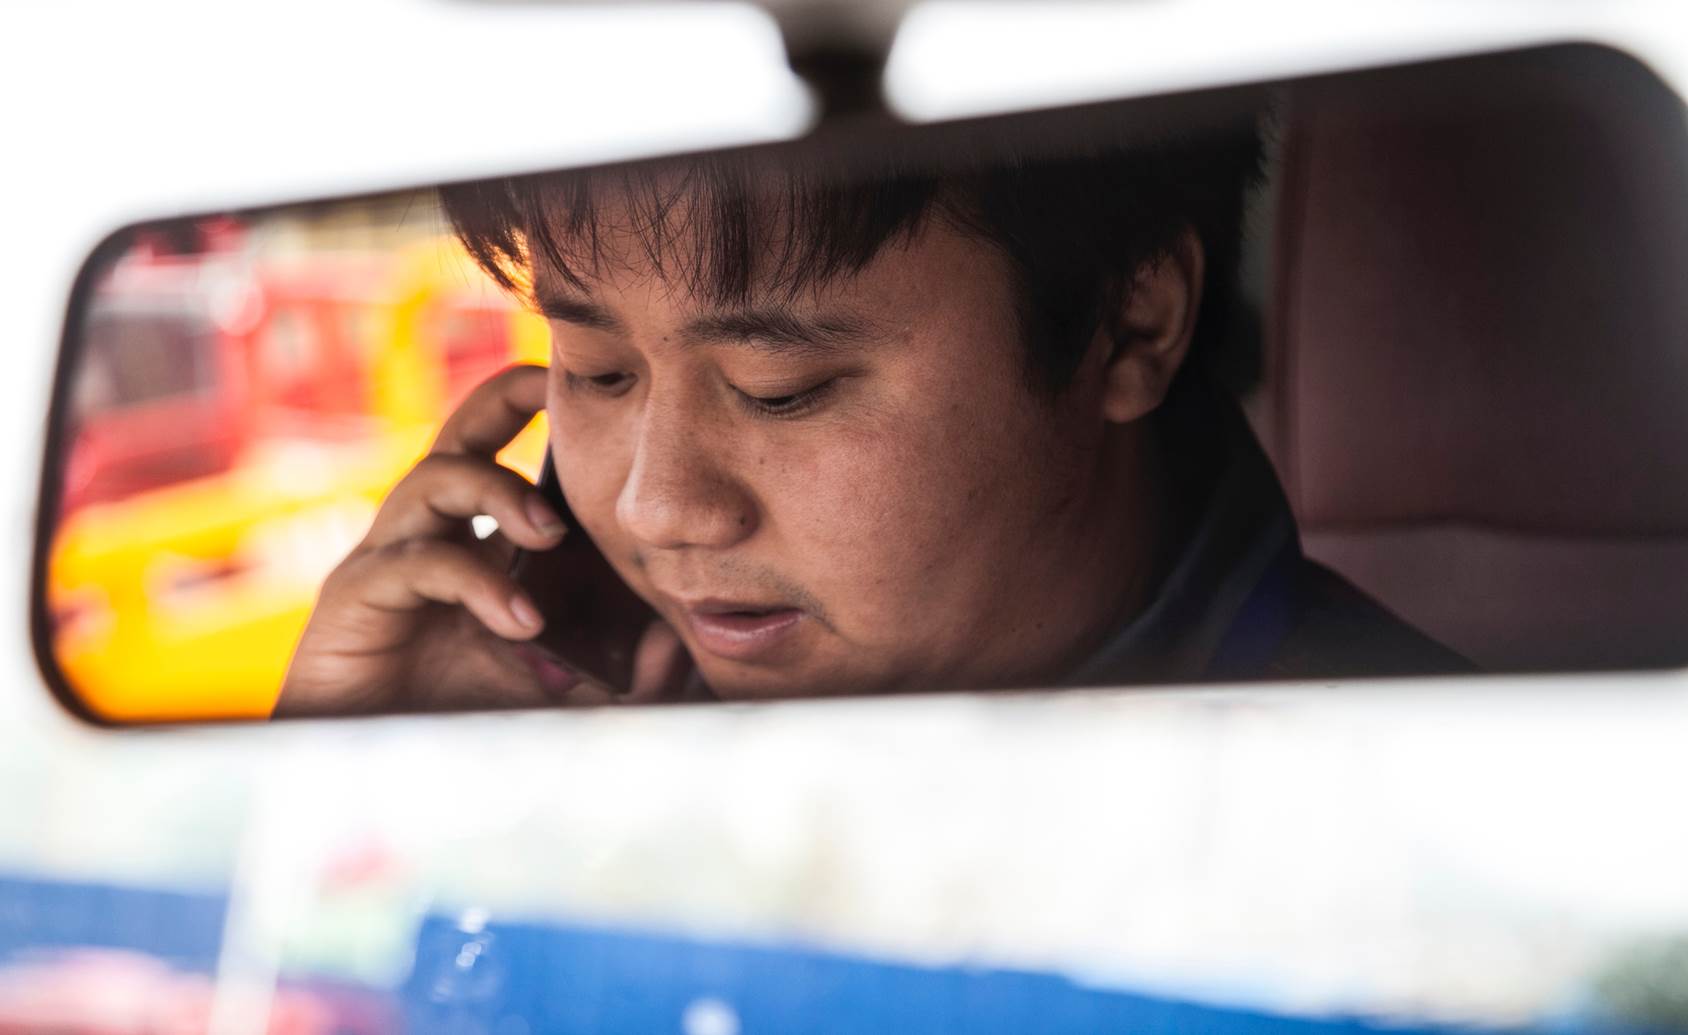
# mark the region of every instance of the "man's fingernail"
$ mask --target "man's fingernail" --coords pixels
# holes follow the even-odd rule
[[[526,507],[529,518],[539,531],[550,537],[561,537],[568,529],[549,504],[539,497],[529,497]]]
[[[543,626],[543,619],[531,603],[523,595],[519,594],[512,597],[509,604],[509,610],[518,623],[525,628],[537,630]]]

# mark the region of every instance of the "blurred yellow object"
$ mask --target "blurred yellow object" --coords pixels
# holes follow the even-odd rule
[[[90,710],[108,720],[126,722],[267,717],[321,580],[364,533],[382,498],[425,451],[448,411],[472,385],[511,361],[544,362],[550,347],[544,320],[513,305],[493,288],[451,238],[426,241],[382,261],[384,277],[368,298],[332,300],[345,324],[363,332],[355,343],[368,383],[366,420],[356,435],[260,434],[239,453],[232,470],[75,509],[58,528],[49,560],[48,604],[55,617],[54,653],[67,679]],[[533,478],[546,443],[543,418],[528,428],[500,455],[500,460]],[[452,340],[454,321],[472,337]]]

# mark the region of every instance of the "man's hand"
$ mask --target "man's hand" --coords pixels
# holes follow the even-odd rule
[[[586,684],[527,644],[544,627],[544,617],[507,572],[514,547],[540,552],[555,546],[566,532],[562,520],[532,484],[495,461],[496,454],[544,407],[547,370],[527,365],[509,368],[477,387],[443,426],[430,452],[391,490],[366,536],[328,576],[290,664],[274,714],[280,716],[594,703],[614,699],[608,692]],[[673,632],[657,620],[642,641],[630,699],[652,700],[676,683],[684,652]],[[497,520],[499,532],[483,542],[474,536],[469,519],[483,513]]]

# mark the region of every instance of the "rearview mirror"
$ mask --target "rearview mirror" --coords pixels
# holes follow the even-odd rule
[[[118,722],[935,691],[1419,676],[1684,664],[1688,605],[1688,324],[1677,292],[1688,269],[1688,150],[1680,99],[1630,59],[1593,47],[1564,47],[918,128],[859,121],[789,144],[143,223],[116,232],[84,264],[66,322],[43,485],[33,592],[36,650],[51,685],[80,715]]]

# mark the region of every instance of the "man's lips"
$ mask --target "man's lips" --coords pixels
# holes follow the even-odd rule
[[[708,652],[730,660],[753,661],[768,654],[788,638],[805,616],[803,610],[780,603],[762,603],[711,599],[682,602],[686,623],[697,645]]]

